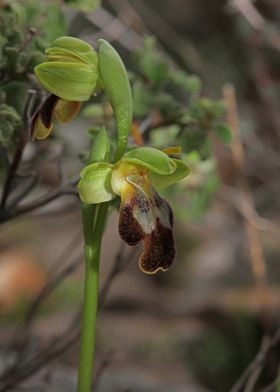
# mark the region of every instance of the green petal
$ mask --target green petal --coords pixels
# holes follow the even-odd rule
[[[55,107],[54,111],[57,118],[63,124],[68,122],[75,118],[77,114],[78,114],[80,110],[81,104],[79,101],[68,101],[59,99]]]
[[[39,140],[47,138],[51,132],[53,128],[53,123],[50,124],[50,127],[46,127],[43,123],[40,117],[38,116],[36,120],[34,125],[32,138],[35,139],[39,139]]]
[[[157,190],[162,189],[171,185],[179,181],[190,174],[191,172],[191,168],[184,162],[180,160],[174,159],[172,159],[175,164],[176,162],[176,170],[172,173],[168,175],[162,175],[155,173],[154,172],[150,173],[150,179],[152,184]]]
[[[38,79],[44,88],[53,94],[65,100],[72,101],[87,101],[96,85],[97,77],[97,71],[82,63],[58,62],[46,62],[35,67],[35,73]]]
[[[87,204],[93,204],[105,202],[112,200],[115,196],[111,188],[111,180],[112,170],[110,165],[106,163],[97,163],[99,162],[88,165],[81,172],[81,179],[78,185],[79,194],[82,201]]]
[[[110,158],[110,144],[107,132],[105,127],[102,127],[97,135],[95,139],[89,155],[88,161],[89,163],[96,162],[106,161],[108,162]]]
[[[152,172],[163,175],[167,175],[173,173],[176,169],[176,164],[173,159],[171,159],[168,155],[161,151],[150,147],[140,147],[130,151],[123,156],[123,160],[127,162],[139,165],[148,169]]]
[[[117,138],[117,145],[116,160],[120,159],[126,147],[129,133],[130,133],[132,121],[132,97],[130,85],[125,67],[120,57],[114,48],[109,43],[104,40],[99,40],[99,69],[101,84],[111,103],[116,121],[118,133]]]

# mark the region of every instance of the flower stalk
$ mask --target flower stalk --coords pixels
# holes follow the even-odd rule
[[[96,335],[96,323],[98,307],[99,277],[99,264],[102,239],[107,213],[108,207],[107,203],[100,205],[88,205],[83,203],[82,208],[83,230],[84,234],[85,274],[83,309],[81,337],[80,359],[79,364],[78,383],[77,392],[88,392],[92,390],[92,376],[94,368],[94,359]]]

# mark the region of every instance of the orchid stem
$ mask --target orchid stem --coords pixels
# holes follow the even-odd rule
[[[101,245],[104,228],[108,209],[108,205],[104,203],[100,205],[90,205],[82,204],[83,227],[85,246],[85,280],[84,289],[83,312],[82,321],[81,342],[77,392],[88,392],[92,391],[92,376],[94,368],[94,358],[96,334],[96,325],[98,305],[99,275],[99,264]]]

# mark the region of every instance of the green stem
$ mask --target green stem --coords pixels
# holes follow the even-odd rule
[[[82,323],[81,345],[80,354],[79,371],[77,392],[87,392],[91,391],[92,381],[92,377],[94,365],[95,338],[96,334],[96,323],[98,303],[99,275],[99,262],[101,245],[105,222],[107,214],[108,204],[104,204],[96,206],[82,204],[83,226],[85,245],[85,274],[84,297]]]

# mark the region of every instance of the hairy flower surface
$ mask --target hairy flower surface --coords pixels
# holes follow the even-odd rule
[[[167,202],[158,194],[157,190],[173,184],[189,174],[190,169],[184,162],[171,158],[164,152],[148,147],[141,147],[127,152],[120,161],[113,165],[105,162],[96,162],[85,167],[81,173],[81,179],[78,187],[82,201],[89,204],[105,202],[111,200],[119,195],[121,199],[119,218],[119,232],[122,239],[130,246],[135,246],[142,242],[143,250],[139,260],[139,266],[142,271],[148,274],[153,274],[159,271],[166,271],[171,265],[175,257],[175,248],[173,232],[173,217],[171,208]]]

